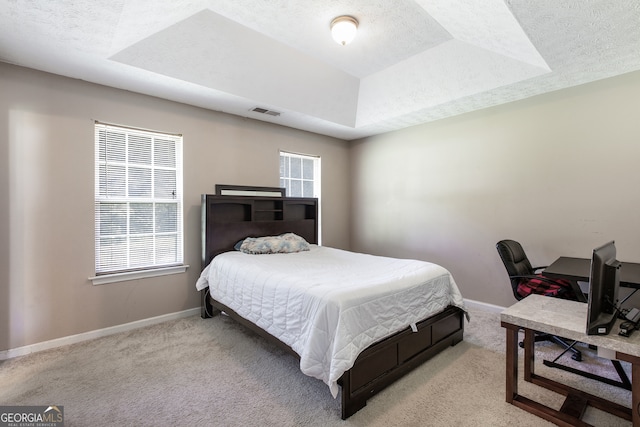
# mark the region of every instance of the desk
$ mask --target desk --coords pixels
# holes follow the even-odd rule
[[[574,281],[578,281],[589,282],[591,261],[592,260],[584,258],[560,257],[544,270],[542,274],[547,277],[551,278],[566,279]],[[640,289],[640,263],[633,263],[623,262],[619,274],[620,282],[620,286],[632,288],[636,289]]]
[[[502,312],[500,325],[506,329],[506,401],[518,407],[561,426],[589,426],[581,420],[588,405],[610,413],[633,422],[633,426],[640,427],[640,332],[626,338],[616,334],[602,335],[586,335],[585,331],[586,327],[587,305],[579,302],[547,297],[539,295],[530,295]],[[534,369],[534,331],[560,336],[615,351],[617,359],[632,363],[632,407],[634,411],[617,403],[593,395],[535,374]],[[560,410],[550,408],[518,394],[518,333],[519,329],[524,329],[524,380],[565,395],[566,399]]]

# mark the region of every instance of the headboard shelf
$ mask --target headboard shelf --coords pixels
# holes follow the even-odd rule
[[[310,201],[303,199],[298,199],[296,200],[289,200],[284,202],[286,215],[285,218],[287,220],[317,220],[317,199],[310,199]]]
[[[210,262],[212,258],[220,253],[232,250],[234,245],[239,241],[247,237],[258,237],[268,235],[277,235],[292,232],[301,236],[310,243],[317,244],[318,240],[317,230],[318,208],[317,199],[313,198],[244,196],[227,196],[204,194],[201,196],[202,206],[202,264],[203,268]]]

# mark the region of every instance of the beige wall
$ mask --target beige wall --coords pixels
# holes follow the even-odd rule
[[[354,142],[351,146],[352,192],[352,249],[386,255],[412,257],[441,263],[452,272],[465,298],[505,306],[515,303],[504,269],[495,250],[496,242],[504,238],[519,239],[534,264],[547,264],[559,256],[589,257],[592,248],[615,238],[620,261],[640,261],[640,71],[590,84]]]
[[[501,238],[521,240],[534,263],[547,264],[560,255],[587,257],[594,246],[615,238],[620,260],[640,262],[640,167],[640,72],[350,143],[265,123],[218,113],[0,63],[0,340],[0,351],[196,307],[199,301],[193,285],[199,273],[199,194],[212,191],[215,183],[278,186],[278,149],[323,156],[323,242],[327,245],[385,255],[417,258],[438,262],[451,270],[466,298],[506,306],[514,301],[494,244]],[[184,134],[185,261],[192,267],[184,274],[98,286],[94,286],[86,279],[93,274],[93,120]]]
[[[194,285],[200,270],[200,194],[214,191],[215,183],[246,185],[279,186],[279,149],[322,156],[323,169],[322,208],[324,244],[348,249],[348,145],[343,141],[248,119],[241,118],[0,63],[0,351],[197,307],[199,300]],[[191,265],[187,273],[97,286],[93,286],[87,278],[94,275],[94,244],[93,213],[94,169],[93,120],[184,134],[184,174],[185,262]]]

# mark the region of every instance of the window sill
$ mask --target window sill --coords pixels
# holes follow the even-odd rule
[[[180,266],[175,266],[153,269],[128,272],[111,274],[89,277],[93,284],[94,285],[99,285],[117,282],[127,281],[160,276],[182,273],[186,271],[189,265],[178,265]]]

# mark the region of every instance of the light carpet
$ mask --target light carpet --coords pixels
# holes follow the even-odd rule
[[[332,398],[326,384],[300,373],[297,360],[225,316],[205,320],[194,316],[0,362],[0,405],[64,405],[65,426],[255,426],[522,426],[546,426],[551,424],[505,402],[504,330],[500,326],[499,314],[471,311],[471,323],[466,323],[464,341],[449,348],[369,400],[366,407],[345,421],[340,419],[340,400]],[[630,406],[630,392],[537,364],[536,372]],[[521,381],[518,389],[522,394],[557,408],[562,404],[562,396]],[[597,426],[630,426],[631,423],[590,408],[583,419]],[[615,378],[615,371],[608,361],[592,357],[585,348],[585,360],[580,366]],[[559,350],[554,344],[537,344],[537,359],[552,358]],[[561,361],[577,364],[565,356]]]

